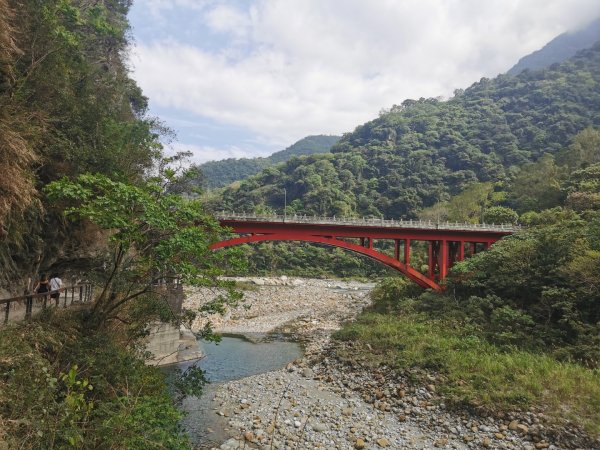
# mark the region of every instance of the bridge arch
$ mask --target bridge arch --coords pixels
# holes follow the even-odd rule
[[[211,246],[213,250],[245,244],[268,241],[297,241],[302,242],[317,243],[349,250],[356,253],[364,255],[384,264],[402,273],[410,279],[422,287],[438,291],[442,291],[443,287],[435,281],[429,278],[409,265],[407,265],[402,262],[372,248],[366,247],[346,241],[332,237],[311,235],[301,236],[296,235],[291,237],[287,234],[276,234],[258,234],[233,238],[221,241],[216,243]]]

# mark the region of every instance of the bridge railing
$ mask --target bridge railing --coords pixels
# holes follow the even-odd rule
[[[34,312],[37,312],[50,307],[67,307],[74,304],[90,302],[93,298],[93,285],[89,283],[85,283],[66,287],[59,290],[51,291],[43,293],[33,293],[5,299],[0,299],[0,311],[3,311],[3,317],[0,321],[0,325],[13,321],[26,320],[30,318]],[[52,294],[58,294],[58,297],[51,297]]]
[[[430,229],[468,231],[516,232],[522,228],[520,225],[510,224],[475,224],[452,222],[439,222],[433,221],[373,218],[356,218],[296,215],[260,215],[248,213],[223,212],[216,214],[217,219],[224,220],[258,222],[278,222],[308,224],[368,226],[374,227],[422,229]]]

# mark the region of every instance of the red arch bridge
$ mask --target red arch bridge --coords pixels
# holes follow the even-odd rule
[[[222,214],[216,215],[222,226],[227,227],[240,236],[217,242],[210,248],[215,249],[262,241],[301,241],[343,248],[372,258],[397,270],[421,286],[439,291],[444,288],[439,284],[446,276],[453,264],[478,251],[489,248],[496,241],[515,232],[520,227],[511,225],[440,223],[421,221],[370,219],[356,219],[296,216],[262,216],[243,214]],[[426,274],[420,272],[411,265],[411,248],[419,241],[426,241],[428,250],[428,270]],[[389,255],[374,247],[374,240],[388,240],[393,242],[394,256]]]

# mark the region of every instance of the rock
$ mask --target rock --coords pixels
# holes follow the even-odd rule
[[[240,446],[240,442],[236,439],[235,438],[231,438],[222,445],[220,447],[221,450],[231,450],[238,449]]]
[[[508,428],[509,430],[513,430],[514,431],[518,429],[518,422],[515,420],[514,420],[509,423]]]
[[[391,444],[390,443],[386,438],[380,438],[376,440],[377,445],[381,447],[387,447]]]
[[[492,442],[490,438],[489,437],[485,437],[482,442],[482,446],[487,448],[491,446]]]
[[[427,390],[430,392],[435,392],[436,390],[435,385],[431,384],[428,384],[427,386]]]
[[[441,439],[437,439],[434,443],[434,447],[444,447],[448,444],[449,440],[446,438],[439,438]]]
[[[517,431],[518,431],[523,434],[528,434],[529,430],[528,426],[527,426],[523,424],[518,424],[517,427]]]
[[[312,378],[314,377],[314,373],[312,369],[308,368],[304,368],[302,371],[302,376],[306,378]]]
[[[302,424],[301,423],[301,422],[296,420],[295,422],[294,420],[294,427],[299,428],[300,428]]]
[[[322,432],[327,430],[328,429],[327,425],[326,425],[322,423],[316,423],[312,425],[312,429],[317,432]]]
[[[357,449],[364,449],[366,446],[366,444],[364,440],[365,439],[359,438],[355,441],[355,443],[354,447]]]
[[[494,435],[497,439],[501,440],[504,439],[505,436],[501,433],[495,433]]]
[[[550,445],[544,441],[543,441],[536,443],[535,446],[536,449],[544,449],[549,447]]]
[[[342,414],[345,416],[351,416],[353,412],[353,409],[351,408],[346,408],[342,409]]]
[[[252,442],[255,440],[255,436],[253,432],[249,431],[248,431],[243,434],[245,440],[251,442]]]

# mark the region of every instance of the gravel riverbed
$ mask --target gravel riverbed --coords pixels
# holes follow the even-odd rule
[[[261,374],[222,384],[217,388],[212,401],[215,415],[219,415],[231,438],[215,449],[227,450],[238,449],[396,449],[555,449],[576,447],[559,447],[548,440],[538,416],[531,414],[493,418],[448,411],[436,391],[435,373],[421,386],[401,377],[393,376],[384,366],[379,370],[366,370],[358,364],[342,363],[335,355],[334,346],[351,344],[332,343],[330,336],[346,320],[352,319],[370,302],[369,294],[373,284],[321,280],[279,278],[244,278],[256,288],[245,292],[245,301],[222,316],[216,315],[196,319],[192,328],[199,331],[209,319],[217,332],[240,334],[253,339],[260,339],[274,332],[289,333],[305,345],[305,355],[280,370]],[[202,290],[188,293],[186,307],[197,307],[215,295],[214,291]]]

